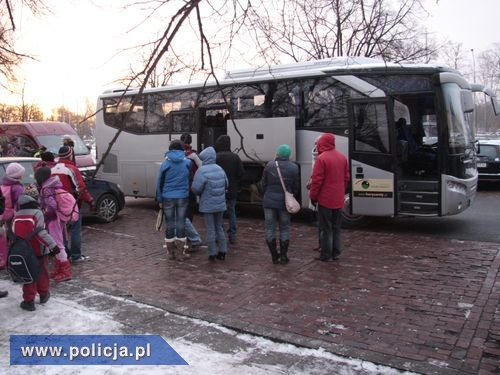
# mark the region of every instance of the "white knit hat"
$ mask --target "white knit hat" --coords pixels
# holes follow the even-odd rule
[[[15,162],[12,162],[7,166],[6,171],[6,175],[9,179],[16,180],[21,180],[23,177],[25,172],[25,168],[20,164]]]

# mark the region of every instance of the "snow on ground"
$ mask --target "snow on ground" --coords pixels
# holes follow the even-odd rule
[[[186,366],[10,366],[9,335],[14,334],[124,334],[122,323],[114,320],[111,314],[82,306],[68,296],[53,292],[52,296],[46,305],[36,304],[37,308],[36,312],[28,312],[20,309],[19,304],[22,299],[22,287],[4,279],[0,283],[0,290],[9,290],[9,296],[0,300],[0,317],[2,318],[0,336],[0,373],[5,374],[93,374],[187,374],[191,375],[204,374],[232,375],[237,374],[253,375],[268,374],[383,374],[391,375],[403,373],[397,370],[360,360],[343,358],[322,350],[305,349],[288,344],[277,343],[267,339],[246,334],[237,333],[221,326],[194,319],[180,317],[193,325],[193,329],[202,330],[208,326],[217,328],[221,334],[228,334],[232,337],[236,336],[247,344],[245,348],[229,354],[217,352],[206,345],[180,338],[162,337],[190,365]],[[284,364],[252,363],[250,357],[254,358],[256,352],[272,355],[288,355],[296,359],[293,366],[289,367]],[[153,307],[122,299],[124,304],[136,304],[141,309],[157,309]],[[88,289],[88,295],[100,295],[104,298],[117,298]]]

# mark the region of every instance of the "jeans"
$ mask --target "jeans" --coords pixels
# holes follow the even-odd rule
[[[206,229],[206,237],[208,248],[209,257],[217,254],[217,244],[219,252],[223,253],[227,253],[227,244],[224,231],[223,218],[223,212],[218,212],[214,213],[203,213]]]
[[[186,217],[185,222],[185,233],[188,240],[193,244],[201,244],[202,241],[200,236],[198,232],[190,219]]]
[[[318,216],[321,239],[320,241],[321,249],[320,258],[325,259],[330,259],[339,256],[342,250],[341,233],[342,213],[342,209],[331,209],[318,205]]]
[[[279,224],[279,232],[280,230],[279,239],[282,241],[286,241],[290,239],[290,226],[291,216],[286,210],[282,210],[271,208],[264,208],[265,226],[266,237],[266,241],[269,242],[276,238],[275,233],[277,224]]]
[[[71,222],[71,225],[69,231],[70,242],[69,249],[67,252],[71,258],[76,259],[74,258],[78,258],[82,255],[81,248],[81,240],[82,220],[82,216],[81,214],[76,222]],[[65,245],[66,249],[69,248]]]
[[[236,208],[235,210],[236,202],[236,198],[234,199],[229,199],[226,201],[227,209],[227,213],[229,221],[229,228],[227,232],[230,240],[235,240],[236,238],[237,227],[236,218]]]
[[[188,198],[175,198],[173,199],[167,198],[163,200],[163,210],[165,217],[166,226],[165,237],[167,239],[182,238],[186,238],[185,225],[186,216],[188,205]]]

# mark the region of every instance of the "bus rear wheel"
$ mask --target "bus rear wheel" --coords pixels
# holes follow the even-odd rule
[[[342,215],[342,227],[345,229],[359,229],[364,227],[368,225],[372,220],[371,218],[367,216],[351,214],[351,205],[350,196],[348,192],[344,197],[344,207]]]

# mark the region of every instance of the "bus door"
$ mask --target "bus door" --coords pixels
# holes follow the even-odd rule
[[[350,114],[349,135],[349,152],[351,180],[350,198],[351,214],[355,215],[378,216],[393,216],[395,212],[395,168],[397,164],[395,148],[390,146],[395,142],[395,136],[390,131],[393,120],[387,99],[355,100],[350,101],[349,108]]]
[[[201,150],[209,146],[214,146],[218,136],[227,134],[227,122],[229,118],[227,108],[220,106],[216,106],[212,107],[199,108],[199,124],[200,140],[199,149]]]

